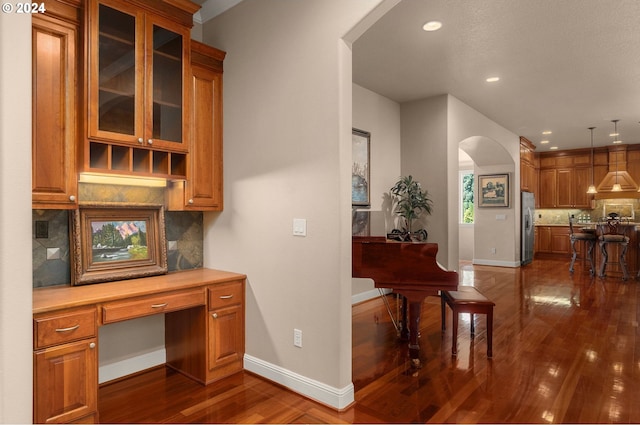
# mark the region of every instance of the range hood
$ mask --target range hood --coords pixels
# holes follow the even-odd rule
[[[617,173],[614,169],[614,171],[609,171],[600,183],[597,188],[597,192],[612,192],[613,185],[617,182],[621,187],[623,192],[635,192],[638,190],[638,186],[629,173],[625,169],[624,171],[618,170]]]
[[[615,148],[610,148],[608,155],[608,172],[597,187],[598,193],[605,192],[608,194],[617,194],[621,192],[613,192],[612,190],[615,183],[621,184],[622,194],[626,192],[626,196],[630,196],[633,192],[637,193],[638,189],[638,185],[627,171],[627,147],[623,145]],[[631,196],[636,197],[636,195]]]

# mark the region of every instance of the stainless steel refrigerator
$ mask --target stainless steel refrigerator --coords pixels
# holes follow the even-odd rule
[[[521,265],[529,264],[533,260],[534,248],[534,239],[535,231],[534,227],[535,217],[535,198],[533,193],[529,192],[521,192]]]

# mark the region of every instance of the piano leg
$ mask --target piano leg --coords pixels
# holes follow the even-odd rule
[[[408,302],[406,297],[402,295],[402,306],[401,308],[402,318],[400,334],[400,338],[403,340],[408,341],[410,336],[410,333],[407,318],[407,306]]]
[[[409,300],[409,324],[408,328],[409,338],[409,353],[413,366],[418,367],[422,367],[421,362],[419,357],[420,349],[418,341],[419,335],[419,323],[420,321],[422,300]]]

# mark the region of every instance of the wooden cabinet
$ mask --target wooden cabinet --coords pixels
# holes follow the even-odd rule
[[[575,153],[571,155],[556,156],[551,154],[541,155],[540,160],[538,203],[538,208],[589,208],[592,196],[586,193],[591,181],[590,155],[582,153]]]
[[[185,178],[190,125],[191,87],[188,83],[190,56],[190,36],[191,16],[200,7],[190,2],[170,3],[110,0],[90,0],[89,4],[88,37],[88,102],[87,121],[88,141],[84,149],[84,170],[164,176],[172,178]]]
[[[539,208],[553,208],[557,207],[557,171],[554,169],[541,169],[539,175]]]
[[[34,316],[34,423],[68,423],[81,419],[85,422],[94,422],[97,418],[97,325],[95,308],[77,310],[66,310]]]
[[[191,68],[192,97],[191,136],[190,152],[187,171],[187,179],[170,182],[168,192],[168,210],[203,210],[222,211],[223,204],[222,115],[222,84],[224,52],[204,44],[192,41]]]
[[[590,183],[590,168],[580,167],[578,168],[573,168],[557,169],[556,172],[557,179],[556,184],[556,198],[555,203],[558,208],[590,208],[590,195],[586,193],[588,187]]]
[[[97,400],[98,378],[98,326],[155,314],[165,314],[165,342],[167,366],[203,384],[209,384],[243,369],[245,308],[245,275],[208,269],[197,269],[164,275],[76,287],[68,286],[35,289],[33,295],[34,325],[34,423],[93,422],[98,420]]]
[[[244,350],[244,287],[241,282],[234,282],[209,289],[209,300],[208,329],[209,335],[208,358],[207,363],[209,380],[218,379],[242,369]]]
[[[521,191],[524,191],[536,193],[538,192],[538,185],[536,168],[535,163],[535,152],[534,154],[535,146],[529,140],[523,137],[520,137],[520,187]]]
[[[537,255],[539,253],[550,254],[569,255],[571,251],[568,226],[536,226],[535,231],[536,242],[534,251]]]
[[[64,209],[74,209],[77,205],[76,145],[78,139],[79,117],[77,113],[81,93],[78,89],[79,45],[81,40],[80,21],[81,9],[68,2],[51,1],[47,5],[47,14],[33,14],[32,19],[32,195],[33,208]]]

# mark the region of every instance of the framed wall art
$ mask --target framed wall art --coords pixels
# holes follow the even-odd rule
[[[370,206],[370,171],[369,167],[370,159],[370,133],[365,131],[360,130],[353,128],[352,134],[352,206]]]
[[[494,174],[492,175],[478,175],[478,207],[509,207],[509,174]]]
[[[99,204],[83,205],[70,213],[70,227],[72,244],[71,267],[71,285],[80,285],[162,274],[168,272],[167,264],[166,243],[163,206],[157,205],[141,205],[102,203]]]

